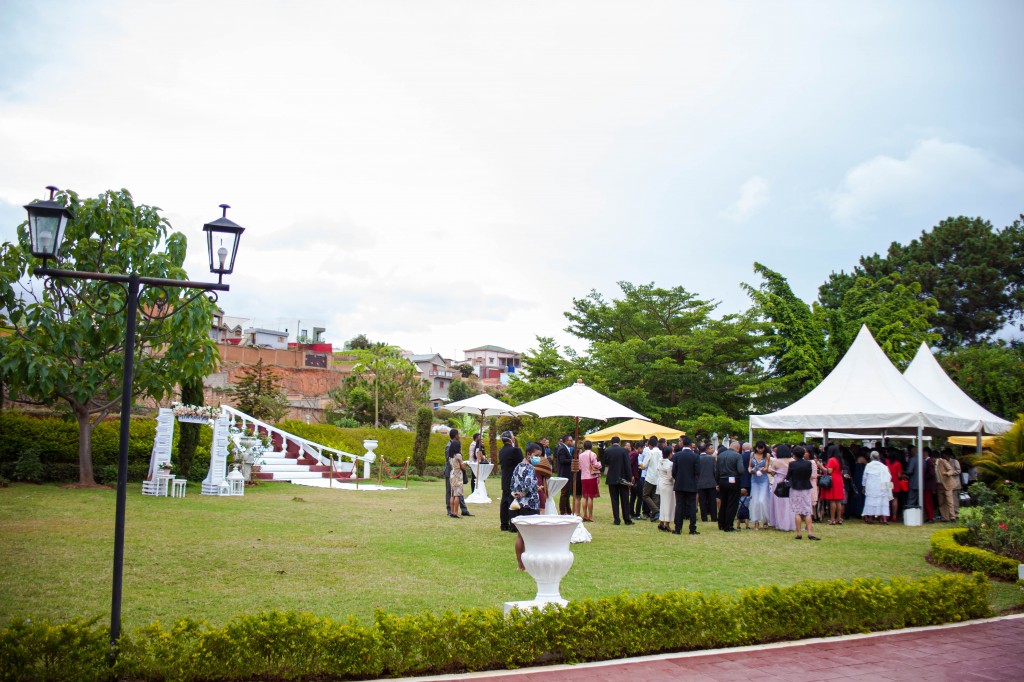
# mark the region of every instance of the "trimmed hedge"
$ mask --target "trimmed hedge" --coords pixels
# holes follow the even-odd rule
[[[44,468],[46,481],[61,482],[78,480],[78,426],[74,420],[55,417],[35,416],[16,410],[8,409],[0,411],[0,472],[6,476],[8,470],[12,470],[21,453],[31,447],[38,449]],[[99,483],[116,482],[116,471],[119,434],[119,420],[115,417],[96,424],[92,437],[93,467]],[[129,481],[141,481],[147,473],[155,435],[156,421],[155,417],[133,417],[130,426],[129,455]],[[195,464],[201,466],[203,477],[208,466],[209,448],[212,438],[212,428],[200,429],[200,447],[204,449],[207,462],[201,463],[199,453]],[[173,449],[176,453],[179,430],[175,428]],[[192,471],[191,480],[195,480],[197,471]]]
[[[389,429],[375,429],[371,427],[344,428],[326,424],[309,424],[296,420],[286,420],[276,424],[282,429],[299,437],[354,454],[362,454],[366,451],[361,444],[367,439],[376,439],[379,444],[375,452],[379,455],[385,457],[391,465],[401,466],[407,457],[412,459],[415,441],[415,432]],[[431,433],[426,462],[427,466],[444,466],[444,448],[449,439],[447,435]],[[467,451],[464,446],[463,455],[468,458]]]
[[[983,575],[953,574],[920,579],[807,581],[786,587],[768,586],[742,590],[733,595],[680,591],[573,601],[566,607],[503,615],[499,608],[399,616],[378,611],[371,625],[351,619],[343,623],[305,613],[272,611],[241,615],[219,628],[200,621],[180,620],[168,629],[157,622],[123,636],[115,674],[132,680],[325,680],[514,668],[545,663],[574,663],[676,651],[725,647],[943,623],[989,616],[988,581]],[[64,625],[17,621],[0,630],[0,680],[100,680],[110,673],[104,666],[106,627],[78,620]]]
[[[930,540],[932,557],[935,562],[944,566],[969,571],[978,571],[997,579],[1015,581],[1018,576],[1018,562],[983,549],[963,544],[968,534],[967,529],[955,528],[939,530],[933,533]]]

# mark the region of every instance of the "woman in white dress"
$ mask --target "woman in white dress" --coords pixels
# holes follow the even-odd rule
[[[888,515],[890,511],[890,501],[892,486],[891,474],[887,466],[881,463],[879,453],[873,450],[870,454],[870,460],[865,468],[862,482],[865,498],[862,516],[865,523],[872,523],[871,518],[876,518],[879,523],[886,525]]]
[[[660,498],[659,520],[658,529],[664,531],[670,531],[675,512],[675,503],[674,480],[672,476],[673,464],[672,460],[673,454],[671,447],[666,446],[663,450],[663,456],[658,465],[658,483],[657,487]]]

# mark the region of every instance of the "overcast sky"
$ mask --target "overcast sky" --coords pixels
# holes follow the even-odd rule
[[[563,312],[593,288],[614,296],[618,280],[685,287],[733,312],[749,306],[740,282],[757,283],[751,264],[758,260],[786,275],[799,295],[810,301],[830,271],[853,267],[858,257],[911,239],[949,215],[982,216],[1002,228],[1024,210],[1024,2],[738,2],[572,1],[152,2],[0,0],[0,240],[12,240],[26,204],[51,183],[92,197],[108,188],[128,188],[138,202],[159,206],[190,241],[189,268],[192,278],[208,278],[200,226],[219,215],[218,203],[232,204],[228,216],[247,228],[222,306],[228,315],[255,317],[262,326],[322,326],[337,345],[359,333],[419,352],[455,353],[484,343],[526,350],[540,333],[570,343]]]

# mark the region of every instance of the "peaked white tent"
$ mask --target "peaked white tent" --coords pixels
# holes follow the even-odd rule
[[[979,427],[976,431],[980,437],[981,433],[994,434],[1006,433],[1012,426],[1010,422],[995,415],[977,403],[961,389],[956,384],[942,368],[926,344],[922,343],[915,357],[904,373],[904,377],[914,386],[950,413],[977,421]]]
[[[948,433],[970,433],[978,431],[979,419],[954,415],[921,392],[903,377],[881,349],[866,326],[862,327],[853,344],[833,371],[814,389],[800,400],[774,413],[750,416],[750,428],[778,430],[816,430],[853,432],[915,433],[922,429],[932,435]]]
[[[975,432],[981,429],[981,420],[954,415],[932,400],[909,382],[890,361],[864,324],[846,354],[836,367],[816,388],[796,402],[774,413],[750,416],[750,427],[775,430],[806,430],[821,429],[826,437],[829,431],[861,433],[882,431],[882,435],[916,433],[918,446],[917,489],[923,491],[923,436]]]

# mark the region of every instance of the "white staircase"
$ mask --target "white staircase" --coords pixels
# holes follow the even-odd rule
[[[264,453],[256,462],[261,470],[252,474],[253,478],[262,480],[287,481],[310,479],[351,479],[357,477],[356,461],[364,462],[364,478],[369,478],[369,463],[375,461],[375,455],[369,451],[363,455],[356,455],[304,439],[260,420],[231,407],[221,405],[222,414],[228,419],[231,432],[238,434],[266,435],[271,439],[273,451]]]
[[[142,485],[142,494],[147,495],[157,495],[160,491],[157,483],[153,478],[154,473],[164,464],[171,461],[172,448],[175,419],[172,408],[159,408],[157,419],[156,433],[153,448],[151,452],[151,459],[147,476]]]

